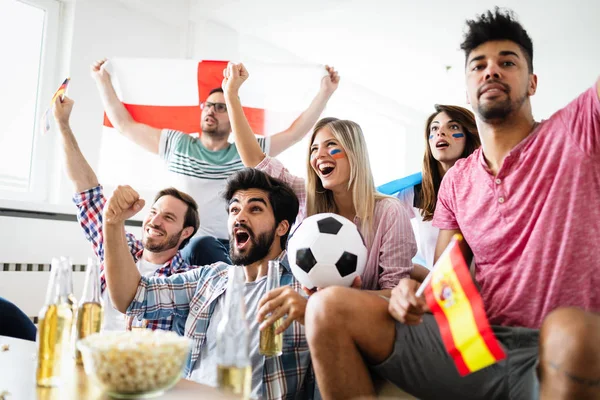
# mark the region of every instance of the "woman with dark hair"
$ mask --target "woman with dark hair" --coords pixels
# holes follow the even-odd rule
[[[435,112],[430,115],[426,121],[425,134],[426,147],[423,161],[422,182],[399,192],[397,196],[409,210],[413,210],[410,214],[418,246],[417,256],[413,260],[414,269],[411,276],[415,279],[422,280],[432,267],[437,238],[439,230],[433,227],[431,223],[435,210],[439,188],[444,175],[459,159],[468,157],[481,145],[473,112],[461,107],[448,105],[435,105]]]

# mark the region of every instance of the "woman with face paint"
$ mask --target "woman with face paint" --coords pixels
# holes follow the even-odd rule
[[[408,277],[412,269],[412,258],[416,252],[416,244],[406,209],[397,199],[377,193],[371,171],[367,148],[360,126],[352,121],[325,118],[316,123],[310,138],[307,154],[307,181],[289,173],[279,160],[264,155],[244,115],[238,93],[239,88],[249,75],[243,64],[230,64],[224,72],[223,87],[238,150],[242,160],[247,167],[255,167],[290,184],[300,199],[300,210],[296,223],[300,222],[304,217],[326,212],[331,212],[341,215],[354,222],[362,235],[368,250],[367,264],[361,278],[362,289],[383,291],[382,295],[389,295],[391,289],[397,285],[400,279]]]
[[[422,280],[432,268],[437,238],[439,230],[431,225],[436,205],[438,192],[443,176],[459,159],[467,157],[481,145],[473,112],[461,107],[448,105],[435,105],[435,112],[428,117],[425,128],[425,153],[423,158],[422,183],[399,192],[397,196],[411,213],[410,217],[414,220],[413,226],[418,245],[418,253],[413,261],[414,269],[411,275],[413,279]]]

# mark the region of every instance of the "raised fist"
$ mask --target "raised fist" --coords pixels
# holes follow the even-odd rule
[[[119,224],[132,217],[144,207],[145,202],[134,189],[126,185],[124,186],[118,186],[108,200],[104,207],[103,213],[104,215],[104,222],[107,224]]]
[[[328,75],[324,76],[321,81],[321,86],[320,90],[325,93],[329,95],[333,94],[338,87],[340,79],[338,72],[331,66],[326,65],[325,68],[327,71]]]
[[[224,78],[222,82],[222,88],[226,94],[237,95],[240,87],[243,83],[249,76],[249,74],[245,67],[242,63],[236,64],[230,62],[227,67],[223,71]]]
[[[99,81],[101,82],[110,81],[110,75],[106,69],[105,66],[108,60],[106,58],[95,61],[91,66],[90,69],[91,76],[98,82]]]
[[[61,125],[67,125],[69,122],[70,115],[74,105],[74,101],[65,95],[61,101],[61,96],[57,96],[56,100],[52,107],[53,116],[57,124]]]

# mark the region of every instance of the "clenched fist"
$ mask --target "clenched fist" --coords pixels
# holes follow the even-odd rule
[[[110,82],[110,75],[105,68],[105,64],[109,61],[105,58],[96,61],[91,65],[90,70],[91,76],[98,82]]]
[[[65,95],[61,101],[61,96],[57,96],[52,108],[53,114],[55,120],[58,125],[68,125],[71,112],[73,108],[74,102],[73,100],[69,98]]]
[[[392,317],[398,321],[408,325],[417,325],[421,323],[423,314],[429,311],[429,309],[423,296],[417,297],[416,293],[420,283],[410,279],[406,278],[400,280],[399,284],[393,289],[388,309]]]
[[[238,95],[239,88],[240,88],[244,81],[248,79],[249,75],[248,71],[242,63],[236,64],[230,62],[227,67],[223,71],[224,78],[222,82],[222,87],[223,91],[227,94],[234,95]]]
[[[104,219],[104,223],[114,225],[123,223],[123,222],[139,212],[144,207],[145,202],[134,189],[126,185],[124,186],[118,186],[106,203],[103,211]]]
[[[330,96],[337,90],[340,81],[340,77],[338,73],[334,67],[326,65],[325,68],[327,71],[328,75],[324,76],[321,81],[320,91]]]

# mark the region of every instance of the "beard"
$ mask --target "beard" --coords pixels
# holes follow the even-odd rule
[[[202,134],[205,134],[213,138],[218,139],[224,138],[228,136],[230,132],[230,129],[224,129],[219,125],[219,121],[215,119],[215,123],[211,126],[207,126],[206,122],[202,120],[201,126]]]
[[[502,122],[507,119],[510,114],[519,109],[528,97],[527,92],[521,97],[514,101],[512,101],[510,97],[511,89],[508,85],[495,81],[487,83],[497,83],[503,85],[506,93],[506,99],[501,101],[490,101],[486,104],[478,103],[476,111],[480,118],[485,122],[497,121]],[[480,97],[479,90],[476,96]]]
[[[235,265],[246,266],[261,260],[267,256],[272,245],[275,237],[276,228],[275,227],[270,231],[262,233],[256,236],[253,233],[246,225],[238,225],[238,227],[242,227],[247,230],[249,236],[248,241],[251,241],[250,246],[245,255],[238,252],[235,246],[235,237],[230,234],[229,249],[230,258],[234,266]]]
[[[168,235],[160,242],[154,242],[155,238],[150,239],[146,236],[145,231],[142,239],[142,243],[145,250],[156,253],[166,251],[178,246],[181,235],[182,235],[183,229],[179,231],[179,232],[169,236]],[[156,229],[152,225],[151,228]]]

